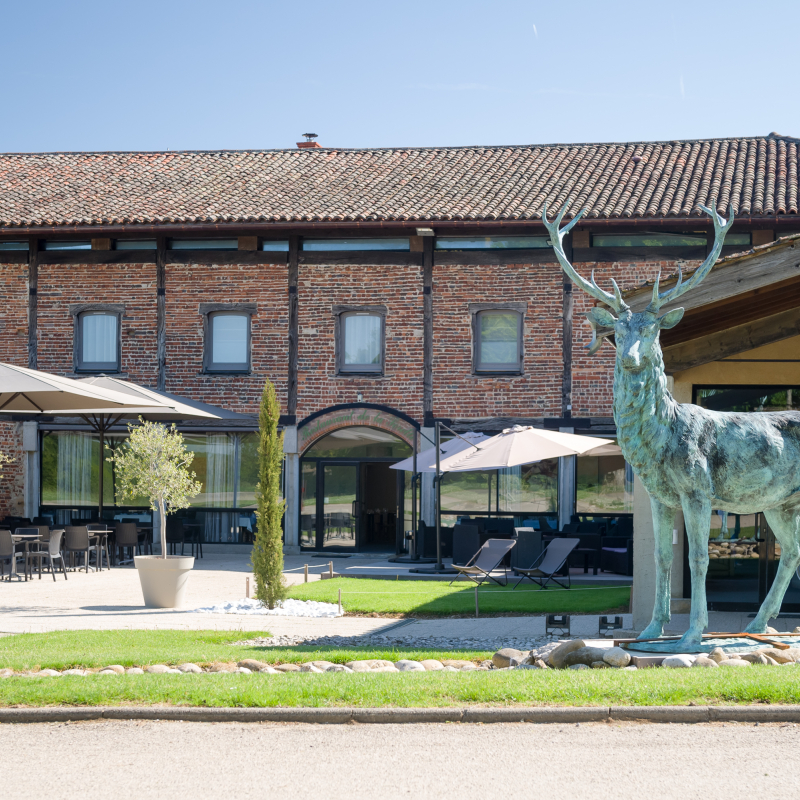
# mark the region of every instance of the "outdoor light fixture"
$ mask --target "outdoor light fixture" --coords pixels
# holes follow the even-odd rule
[[[416,235],[422,237],[431,237],[435,235],[433,228],[421,228],[417,227],[416,230]]]
[[[310,142],[319,137],[316,133],[305,133],[301,136],[305,137],[306,141]]]
[[[361,403],[362,401],[363,403],[363,396],[361,392],[358,392],[357,395],[357,402]]]

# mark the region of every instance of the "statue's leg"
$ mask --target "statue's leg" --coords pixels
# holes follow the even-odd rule
[[[800,563],[800,508],[796,505],[776,508],[763,512],[781,547],[781,555],[777,572],[771,588],[754,620],[746,628],[746,632],[761,633],[765,632],[769,620],[778,615],[787,588]]]
[[[709,559],[708,544],[710,525],[711,506],[707,498],[697,496],[684,498],[682,503],[689,548],[689,562],[691,577],[691,607],[689,628],[680,641],[682,645],[698,645],[702,640],[702,634],[708,623],[706,592],[706,578]]]
[[[651,622],[638,638],[658,638],[663,632],[663,627],[670,619],[671,579],[671,569],[673,557],[672,542],[673,530],[676,510],[668,507],[659,501],[651,497],[651,509],[652,513],[655,543],[656,586],[653,614]]]

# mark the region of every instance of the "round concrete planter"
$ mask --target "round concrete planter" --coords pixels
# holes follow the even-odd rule
[[[194,556],[169,556],[165,559],[159,556],[143,556],[135,555],[134,560],[139,577],[144,599],[145,606],[155,608],[178,608],[183,606],[189,575],[194,563]]]

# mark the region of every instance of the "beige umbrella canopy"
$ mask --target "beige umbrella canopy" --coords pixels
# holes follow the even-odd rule
[[[0,412],[7,414],[16,413],[57,415],[93,413],[99,409],[117,411],[136,406],[138,401],[127,394],[123,394],[111,388],[90,386],[83,382],[0,362]]]
[[[501,469],[563,456],[581,454],[599,447],[614,444],[612,440],[590,437],[520,426],[514,426],[493,437],[446,458],[440,461],[440,471],[448,472],[471,471]]]

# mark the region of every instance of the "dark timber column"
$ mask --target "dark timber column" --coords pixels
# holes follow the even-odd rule
[[[561,415],[565,422],[565,426],[560,428],[561,432],[574,433],[569,421],[572,416],[572,363],[573,341],[573,318],[574,304],[573,285],[570,279],[562,271],[562,345],[563,361],[562,384],[562,404]],[[569,523],[575,508],[575,481],[576,461],[575,456],[560,457],[558,480],[558,507],[559,527]],[[572,236],[568,234],[564,239],[564,250],[571,263],[573,257]]]
[[[433,273],[434,237],[428,236],[422,238],[423,246],[423,425],[421,432],[423,435],[421,448],[430,447],[430,441],[434,441],[433,384]],[[432,473],[422,473],[421,480],[420,509],[421,520],[428,525],[435,525],[435,488]]]
[[[29,274],[28,278],[29,288],[28,313],[28,368],[33,369],[38,369],[38,275],[39,253],[39,238],[31,238],[29,244]]]
[[[157,358],[158,366],[157,387],[158,391],[165,391],[166,387],[166,322],[165,289],[166,245],[166,237],[158,237],[157,241],[156,264],[157,290]]]
[[[287,423],[284,427],[284,466],[286,507],[284,521],[284,552],[290,554],[299,554],[300,512],[300,474],[297,429],[296,422],[298,393],[299,325],[298,302],[299,254],[300,240],[298,236],[290,236],[289,241],[288,272],[288,354]]]
[[[298,340],[299,331],[298,308],[298,286],[299,236],[290,236],[289,241],[288,274],[288,373],[287,400],[287,413],[294,423],[297,411],[297,404]]]

